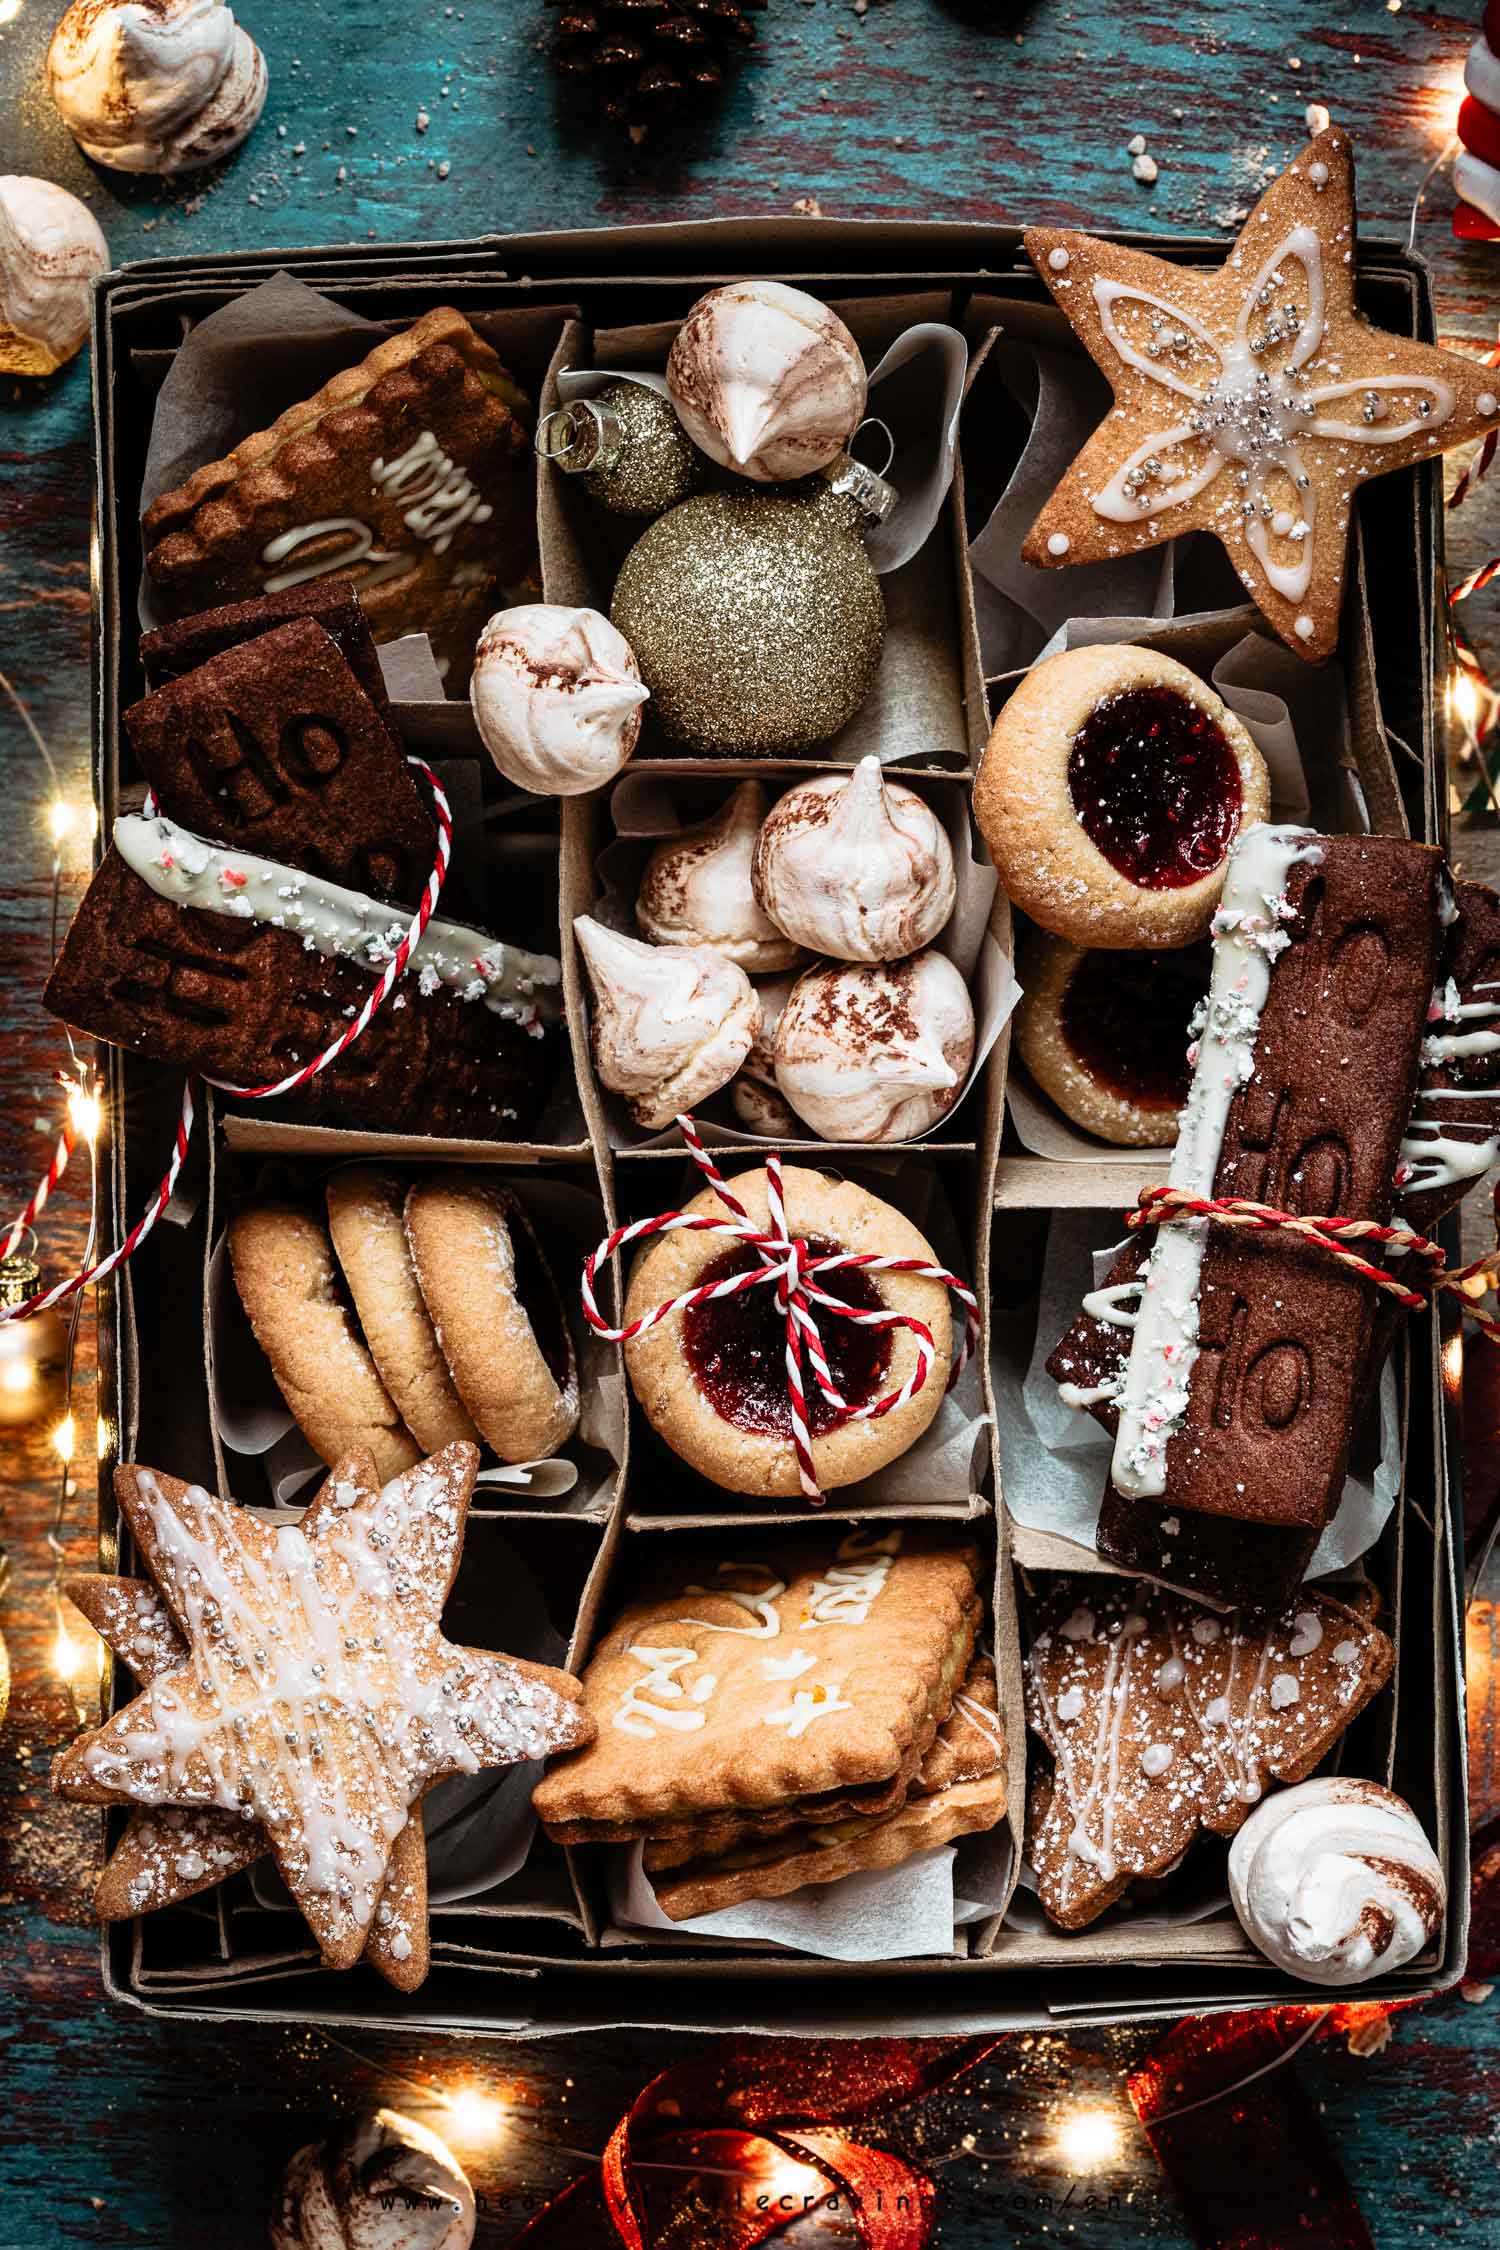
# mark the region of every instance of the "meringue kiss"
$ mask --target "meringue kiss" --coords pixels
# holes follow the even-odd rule
[[[492,615],[480,634],[470,686],[471,706],[480,735],[501,773],[512,783],[535,794],[563,796],[583,794],[611,779],[626,764],[639,739],[642,705],[649,699],[629,644],[604,615],[590,608],[539,603],[518,606]]]
[[[844,451],[865,413],[866,374],[859,348],[843,321],[827,306],[801,290],[771,280],[745,280],[710,290],[689,311],[674,341],[666,371],[667,386],[678,417],[692,442],[719,464],[758,482],[780,482],[802,477],[826,466]]]
[[[87,156],[101,164],[126,171],[171,174],[202,168],[225,157],[245,140],[261,114],[268,89],[263,54],[222,0],[73,0],[54,30],[47,57],[48,87],[61,117]]]
[[[89,332],[91,281],[109,269],[108,246],[95,218],[76,196],[51,182],[27,176],[0,176],[0,373],[39,376],[51,374],[77,352]]]
[[[591,1043],[595,1067],[602,1084],[624,1097],[636,1122],[650,1132],[669,1126],[676,1116],[725,1086],[741,1067],[761,1024],[761,1005],[743,969],[708,946],[657,947],[638,941],[583,915],[573,925],[592,985]]]
[[[1258,1806],[1232,1841],[1227,1868],[1234,1912],[1251,1940],[1275,1965],[1302,1981],[1334,1987],[1351,1985],[1403,1966],[1423,1950],[1438,1929],[1446,1898],[1442,1866],[1415,1814],[1404,1800],[1379,1784],[1354,1777],[1319,1776],[1278,1791]]]
[[[938,814],[913,790],[885,779],[877,758],[865,757],[849,775],[824,774],[798,784],[778,801],[760,828],[751,874],[757,902],[777,927],[809,949],[842,960],[873,962],[895,959],[923,948],[943,930],[954,909],[956,882],[952,850]]]
[[[763,911],[751,886],[751,862],[768,799],[759,781],[741,782],[717,814],[658,845],[647,864],[636,901],[636,919],[643,936],[661,946],[709,945],[753,974],[788,968],[798,957],[799,948]]]
[[[976,1044],[973,1010],[963,977],[947,956],[929,950],[891,964],[819,964],[798,981],[779,1019],[773,1046],[777,1089],[816,1136],[829,1141],[885,1142],[918,1136],[943,1117],[960,1097]]]

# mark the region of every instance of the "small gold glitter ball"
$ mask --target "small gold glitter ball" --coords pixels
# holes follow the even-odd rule
[[[701,754],[781,756],[811,749],[833,737],[856,714],[875,678],[884,636],[884,601],[859,533],[858,510],[820,479],[781,491],[709,492],[676,507],[644,532],[622,565],[612,601],[611,619],[630,643],[652,700],[647,712],[673,742]]]
[[[622,452],[611,467],[584,471],[579,481],[591,499],[613,513],[644,520],[658,517],[702,489],[710,464],[692,444],[668,399],[641,383],[614,380],[599,391],[593,403],[613,415],[619,429]]]

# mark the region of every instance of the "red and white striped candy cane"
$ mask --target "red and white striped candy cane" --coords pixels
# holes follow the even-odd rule
[[[407,762],[427,780],[438,824],[438,853],[419,904],[406,931],[364,1005],[337,1039],[312,1060],[282,1080],[249,1089],[206,1080],[241,1099],[264,1100],[285,1094],[325,1069],[361,1035],[402,975],[437,906],[451,859],[452,819],[450,804],[435,774],[423,759],[408,755]],[[193,1076],[186,1081],[170,1164],[144,1214],[114,1251],[90,1267],[10,1307],[0,1307],[0,1322],[32,1317],[92,1283],[103,1279],[129,1258],[151,1232],[169,1202],[188,1149],[196,1115]],[[147,795],[147,812],[154,810],[154,799]]]
[[[772,1154],[766,1162],[769,1229],[755,1228],[703,1146],[692,1117],[681,1114],[676,1121],[693,1160],[733,1217],[672,1212],[632,1223],[611,1233],[585,1261],[580,1291],[586,1320],[603,1339],[623,1343],[672,1316],[759,1286],[773,1285],[786,1318],[786,1371],[793,1446],[804,1496],[815,1505],[823,1500],[816,1478],[802,1364],[804,1350],[835,1422],[881,1419],[906,1403],[926,1384],[937,1354],[931,1330],[914,1316],[891,1310],[859,1310],[828,1292],[817,1279],[844,1270],[903,1272],[938,1281],[957,1297],[965,1310],[963,1339],[948,1376],[950,1389],[975,1348],[979,1331],[978,1303],[968,1286],[947,1270],[922,1260],[843,1250],[813,1257],[805,1241],[792,1236],[787,1222],[780,1155]],[[745,1244],[756,1251],[760,1264],[716,1282],[703,1283],[653,1308],[622,1327],[612,1327],[599,1311],[595,1289],[599,1268],[635,1241],[680,1230],[712,1233]],[[852,1407],[835,1385],[813,1309],[814,1304],[856,1326],[909,1332],[917,1345],[914,1368],[902,1386],[864,1406]]]

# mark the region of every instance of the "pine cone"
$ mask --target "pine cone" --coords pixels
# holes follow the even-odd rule
[[[604,117],[629,128],[633,139],[643,138],[646,128],[669,117],[691,116],[682,97],[717,92],[724,80],[723,56],[754,41],[750,12],[764,10],[769,0],[548,0],[562,9],[552,56],[559,74],[582,89],[589,86]]]

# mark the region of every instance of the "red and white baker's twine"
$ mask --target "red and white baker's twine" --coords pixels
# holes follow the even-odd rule
[[[438,829],[437,857],[411,921],[363,1006],[334,1042],[306,1064],[277,1082],[246,1088],[215,1080],[204,1081],[241,1100],[264,1100],[287,1094],[327,1068],[361,1035],[394,988],[435,911],[448,872],[452,846],[452,807],[435,774],[423,759],[408,755],[407,762],[424,778],[431,793]],[[12,1307],[0,1307],[0,1322],[32,1317],[108,1275],[129,1258],[150,1233],[170,1201],[187,1151],[195,1122],[194,1077],[186,1079],[170,1164],[146,1211],[116,1249],[91,1266]],[[50,1189],[50,1175],[27,1209],[39,1209]],[[12,1234],[16,1240],[26,1219],[24,1212]],[[148,795],[146,807],[148,818],[155,806]]]
[[[1126,1225],[1133,1231],[1193,1217],[1253,1232],[1282,1232],[1312,1243],[1361,1278],[1410,1309],[1420,1309],[1438,1294],[1453,1293],[1491,1341],[1500,1343],[1500,1319],[1481,1312],[1475,1300],[1497,1285],[1495,1255],[1449,1271],[1441,1245],[1399,1222],[1384,1224],[1369,1219],[1301,1216],[1247,1199],[1231,1197],[1203,1198],[1165,1185],[1142,1188],[1135,1208],[1126,1215]],[[1349,1245],[1366,1240],[1386,1251],[1415,1256],[1428,1267],[1425,1288],[1414,1288]]]
[[[23,1237],[43,1208],[66,1170],[80,1134],[70,1111],[66,1117],[49,1166],[27,1203],[13,1221],[0,1248],[0,1261],[9,1260],[17,1250]]]
[[[960,1301],[965,1313],[963,1340],[947,1381],[950,1389],[978,1344],[979,1314],[975,1294],[956,1275],[923,1260],[849,1251],[812,1256],[805,1241],[792,1236],[787,1225],[780,1155],[766,1158],[769,1231],[755,1227],[703,1146],[691,1115],[676,1119],[692,1159],[733,1217],[670,1212],[632,1223],[611,1233],[584,1262],[581,1293],[585,1318],[603,1340],[624,1343],[678,1313],[761,1286],[774,1285],[786,1322],[786,1371],[793,1444],[804,1497],[816,1506],[823,1498],[816,1479],[802,1365],[804,1350],[821,1393],[834,1412],[835,1423],[881,1419],[907,1403],[926,1384],[937,1355],[931,1329],[914,1316],[894,1311],[858,1310],[827,1292],[815,1277],[849,1269],[906,1273],[940,1282]],[[747,1244],[757,1252],[761,1265],[712,1283],[702,1284],[656,1306],[621,1328],[611,1327],[599,1311],[594,1287],[599,1268],[636,1240],[682,1230],[710,1233]],[[816,1305],[860,1327],[910,1332],[917,1346],[912,1374],[897,1389],[862,1407],[851,1406],[835,1386],[812,1306]]]

